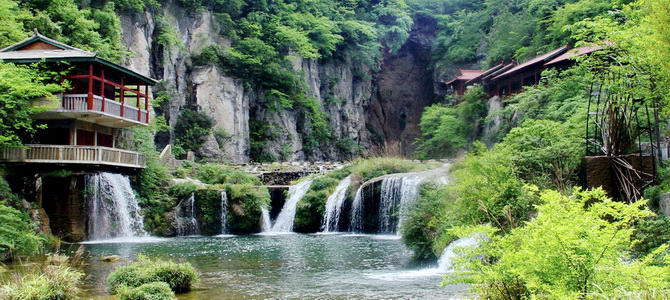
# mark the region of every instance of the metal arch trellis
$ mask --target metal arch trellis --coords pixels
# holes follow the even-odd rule
[[[657,136],[658,132],[658,103],[653,99],[649,99],[637,91],[654,86],[644,86],[645,82],[651,85],[651,81],[645,81],[643,76],[639,77],[633,74],[608,70],[594,73],[589,96],[586,127],[586,156],[606,156],[610,162],[610,169],[614,175],[615,185],[622,197],[629,201],[634,201],[641,198],[641,191],[652,183],[655,178],[657,159],[656,153],[660,147]],[[652,174],[639,170],[625,158],[633,155],[651,157],[653,162],[653,169]]]

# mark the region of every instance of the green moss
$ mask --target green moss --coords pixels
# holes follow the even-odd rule
[[[174,292],[170,288],[168,284],[164,282],[153,282],[144,284],[138,287],[133,288],[123,287],[119,289],[118,296],[120,300],[167,300],[176,299]]]
[[[171,290],[177,293],[188,292],[199,279],[199,275],[190,263],[176,263],[172,261],[164,259],[153,259],[140,255],[136,261],[128,265],[120,267],[113,271],[109,276],[107,280],[110,291],[113,295],[119,292],[124,288],[136,288],[148,283],[159,282],[163,282],[167,284]]]
[[[360,159],[355,161],[351,170],[352,174],[360,180],[361,183],[377,177],[389,174],[400,173],[404,173],[425,170],[431,167],[430,165],[397,158],[383,157],[376,157],[378,158]]]
[[[260,181],[257,177],[236,169],[222,165],[214,164],[197,164],[192,166],[192,170],[190,174],[197,179],[207,184],[241,184],[260,185]]]

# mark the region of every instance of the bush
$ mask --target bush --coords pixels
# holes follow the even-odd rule
[[[215,164],[198,164],[193,167],[192,176],[206,184],[241,184],[260,185],[261,183],[257,177],[233,168]]]
[[[670,233],[667,228],[670,228],[670,217],[662,216],[658,216],[658,215],[641,220],[636,224],[633,239],[635,241],[633,245],[633,254],[638,257],[642,257],[647,255],[657,248],[670,243]]]
[[[211,133],[213,125],[213,120],[204,113],[187,109],[182,111],[174,127],[175,141],[175,145],[187,152],[188,151],[195,151],[199,149],[202,144],[206,141],[206,137]]]
[[[447,195],[447,186],[440,186],[434,183],[425,183],[420,188],[420,196],[416,202],[408,210],[407,216],[401,227],[401,233],[403,241],[413,252],[414,258],[422,261],[427,260],[435,259],[437,255],[433,242],[436,240],[441,229],[439,220],[442,214],[445,210]]]
[[[10,258],[14,258],[18,256],[26,256],[36,254],[42,252],[44,248],[44,238],[38,235],[33,232],[33,226],[32,222],[27,214],[11,207],[0,204],[0,253],[4,250],[9,252]]]
[[[667,257],[663,265],[654,265],[655,257],[668,246],[662,247],[643,259],[633,260],[628,257],[635,221],[650,216],[651,212],[645,209],[645,200],[630,204],[612,201],[600,189],[589,191],[575,191],[572,196],[564,196],[554,190],[542,193],[537,216],[522,227],[514,228],[508,235],[498,236],[492,234],[496,229],[481,227],[467,230],[489,232],[489,240],[483,242],[479,249],[464,250],[465,256],[457,262],[454,273],[448,277],[448,283],[471,283],[471,289],[484,299],[586,299],[590,297],[608,299],[617,298],[623,295],[648,291],[667,291],[670,287],[670,269]]]
[[[176,299],[175,295],[168,284],[164,282],[150,282],[152,283],[147,283],[135,288],[122,287],[119,291],[118,294],[120,300],[169,300]]]
[[[0,287],[0,299],[7,300],[64,300],[77,299],[80,292],[78,286],[84,274],[71,268],[63,266],[46,266],[40,274],[35,273],[26,275],[13,282]]]
[[[167,284],[171,290],[177,293],[185,292],[190,290],[193,284],[197,282],[199,277],[196,271],[190,263],[176,263],[172,261],[163,259],[151,259],[144,256],[139,256],[137,261],[125,266],[120,267],[113,271],[107,279],[110,291],[113,294],[119,293],[123,287],[132,288],[136,288],[148,283],[159,282],[163,282]]]
[[[243,184],[230,184],[225,187],[228,198],[229,210],[227,227],[230,233],[235,234],[246,234],[257,233],[261,231],[261,226],[260,222],[263,207],[269,207],[270,197],[268,190],[264,188],[260,188],[253,185]]]
[[[294,225],[294,231],[304,233],[311,233],[318,232],[321,227],[321,222],[325,213],[325,207],[327,199],[334,191],[340,180],[336,178],[327,175],[314,178],[310,187],[310,188],[302,199],[297,203]]]
[[[487,112],[486,100],[487,96],[481,87],[477,87],[468,90],[465,94],[462,102],[455,106],[449,106],[442,104],[437,104],[426,107],[420,121],[421,136],[416,140],[417,146],[416,156],[422,159],[435,158],[443,158],[455,155],[460,150],[467,149],[473,138],[477,136]]]

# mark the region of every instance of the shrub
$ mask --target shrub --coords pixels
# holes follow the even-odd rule
[[[401,227],[401,233],[403,241],[413,252],[414,258],[420,260],[428,260],[436,258],[435,248],[433,243],[437,238],[441,228],[439,220],[442,214],[445,210],[447,195],[447,186],[444,185],[440,186],[434,183],[425,183],[420,188],[420,196],[416,202],[408,209],[407,216]]]
[[[325,207],[327,199],[332,193],[339,182],[338,179],[328,176],[320,176],[313,179],[310,188],[302,199],[297,203],[294,225],[294,231],[305,233],[309,233],[318,232],[321,226],[321,222],[325,212]]]
[[[44,238],[38,235],[33,232],[33,225],[28,215],[14,208],[0,204],[0,253],[5,249],[9,252],[11,258],[19,256],[25,256],[40,253],[44,248]]]
[[[175,145],[178,146],[185,151],[197,151],[205,141],[207,136],[211,133],[213,125],[213,120],[204,113],[188,109],[182,111],[178,119],[174,129],[175,139]]]
[[[240,184],[261,185],[260,181],[257,177],[233,168],[215,164],[198,164],[193,167],[192,175],[197,179],[208,184]]]
[[[612,201],[600,189],[589,191],[576,191],[570,196],[564,196],[554,190],[542,193],[537,216],[524,226],[513,229],[509,234],[502,236],[490,235],[495,229],[479,227],[489,233],[490,239],[482,242],[480,249],[465,250],[465,257],[457,261],[456,271],[448,277],[447,283],[463,282],[472,284],[471,288],[483,299],[586,299],[597,293],[603,298],[611,299],[630,292],[653,291],[667,291],[670,287],[668,259],[661,265],[653,265],[654,260],[666,246],[656,250],[651,255],[639,260],[631,260],[628,256],[634,222],[648,216],[652,213],[644,208],[646,203],[642,201],[630,204]]]
[[[658,215],[641,220],[636,224],[633,236],[634,243],[633,246],[633,254],[638,257],[642,257],[647,255],[660,246],[669,244],[670,240],[670,232],[668,232],[668,228],[670,228],[670,217],[662,216],[658,216]]]
[[[169,300],[176,299],[175,295],[168,284],[164,282],[150,282],[142,285],[138,287],[133,288],[123,287],[119,289],[118,295],[120,300]]]
[[[80,292],[78,286],[84,274],[71,268],[63,266],[48,266],[43,269],[41,273],[32,273],[24,276],[13,282],[7,284],[0,287],[0,299],[7,300],[64,300],[77,299]]]
[[[252,185],[244,184],[230,184],[225,187],[228,198],[229,209],[227,229],[233,234],[244,234],[257,233],[261,231],[260,225],[261,216],[263,207],[269,207],[270,197],[268,190],[265,188],[260,188]]]
[[[361,179],[361,183],[377,177],[389,174],[398,173],[404,173],[428,169],[429,166],[402,159],[385,157],[376,157],[378,158],[361,159],[354,161],[351,171],[351,174]]]
[[[169,187],[168,192],[168,194],[172,197],[179,199],[189,196],[193,193],[198,189],[197,185],[191,182],[184,182],[182,183],[178,183],[173,185]]]
[[[199,276],[191,264],[187,263],[176,263],[172,261],[163,259],[153,259],[143,256],[139,256],[136,262],[118,268],[111,273],[107,279],[110,291],[113,294],[119,293],[122,287],[134,288],[139,287],[145,284],[155,282],[163,282],[167,284],[173,292],[179,293],[189,291],[194,283],[198,281]]]

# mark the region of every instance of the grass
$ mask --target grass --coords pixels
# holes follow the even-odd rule
[[[164,282],[150,282],[152,283],[147,283],[135,288],[123,287],[119,289],[118,296],[119,300],[169,300],[176,299],[175,295],[168,284]]]
[[[361,183],[377,177],[395,173],[405,173],[426,170],[432,167],[431,165],[423,163],[419,163],[399,158],[381,157],[376,158],[362,159],[354,161],[352,168],[352,174],[353,176],[360,178]]]
[[[5,300],[66,300],[79,299],[80,290],[78,286],[84,274],[76,270],[66,266],[55,266],[47,266],[39,273],[31,273],[18,277],[12,283],[3,284],[0,288],[0,299]]]
[[[190,290],[193,284],[197,282],[199,277],[198,274],[191,264],[187,263],[177,263],[169,260],[157,259],[152,259],[140,255],[136,261],[126,266],[122,266],[113,271],[107,279],[110,292],[113,294],[119,293],[128,288],[137,288],[149,283],[160,282],[166,283],[173,292],[178,293],[186,292]],[[153,286],[144,288],[147,290],[156,288],[156,286]]]

